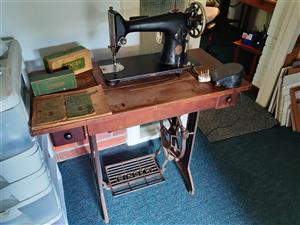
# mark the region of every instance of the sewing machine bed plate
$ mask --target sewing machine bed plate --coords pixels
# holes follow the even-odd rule
[[[184,66],[178,68],[166,65],[161,64],[159,60],[160,60],[160,53],[152,53],[154,54],[141,55],[129,57],[121,58],[116,61],[124,66],[124,70],[119,72],[111,73],[104,74],[104,79],[107,85],[112,86],[117,84],[121,82],[125,82],[157,76],[168,75],[172,74],[176,75],[180,74],[185,70],[191,68],[191,65],[195,65],[199,66],[199,62],[198,64],[187,56],[186,58],[186,62]],[[99,61],[99,66],[110,64],[113,62],[110,60]]]

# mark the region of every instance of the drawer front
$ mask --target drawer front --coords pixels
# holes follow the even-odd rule
[[[52,142],[54,146],[58,146],[76,142],[81,141],[85,139],[85,134],[84,127],[78,127],[80,128],[75,128],[66,130],[64,131],[52,133],[50,135]]]
[[[216,105],[216,109],[225,108],[230,106],[234,106],[237,102],[238,96],[240,94],[236,93],[234,93],[232,94],[226,95],[218,97],[218,99]]]

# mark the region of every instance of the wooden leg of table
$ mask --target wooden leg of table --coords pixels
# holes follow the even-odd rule
[[[249,74],[249,81],[251,82],[253,78],[257,65],[259,57],[260,56],[255,54],[252,61]]]
[[[199,112],[189,113],[188,118],[187,125],[186,129],[191,133],[187,140],[186,145],[186,151],[184,157],[180,160],[176,162],[176,164],[182,176],[185,183],[186,187],[191,195],[194,194],[194,186],[190,169],[190,162],[192,155],[193,148],[195,140],[197,127],[198,119],[198,113]]]
[[[90,149],[91,151],[92,165],[95,172],[96,180],[98,191],[100,204],[100,208],[104,222],[107,223],[109,223],[108,211],[107,210],[106,203],[104,195],[103,184],[103,177],[102,173],[101,164],[99,156],[98,148],[97,147],[96,136],[94,135],[90,136],[88,136]]]
[[[237,46],[236,46],[233,59],[233,62],[238,62],[238,58],[240,53],[240,48]]]

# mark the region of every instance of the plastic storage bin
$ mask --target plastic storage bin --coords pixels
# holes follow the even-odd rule
[[[51,180],[49,178],[48,171],[47,169],[44,165],[39,171],[31,175],[11,184],[0,190],[0,197],[1,195],[0,204],[0,212],[8,209],[13,206],[18,204],[33,196],[38,194],[45,190],[50,184]]]
[[[36,142],[33,147],[15,156],[1,162],[0,179],[0,189],[4,188],[12,183],[22,179],[36,172],[42,168],[44,162],[43,155],[39,146]]]
[[[26,113],[24,109],[23,103],[21,100],[18,105],[6,111],[0,113],[1,119],[1,128],[2,132],[0,134],[1,145],[2,151],[0,151],[0,161],[5,160],[18,154],[24,151],[24,149],[28,149],[33,147],[34,141],[29,132],[28,123],[24,114]]]
[[[56,220],[53,224],[52,222],[52,225],[68,225],[66,223],[66,219],[64,215],[62,213],[60,217],[57,221]]]
[[[66,210],[64,194],[63,183],[61,174],[56,162],[52,148],[52,143],[51,143],[49,135],[42,135],[37,138],[40,145],[43,150],[45,161],[47,163],[49,171],[50,171],[51,179],[55,187],[56,192],[58,196],[61,208],[62,214],[62,216],[53,224],[58,225],[68,225],[67,213]]]
[[[22,58],[20,45],[15,39],[6,39],[5,42],[9,49],[1,56],[0,61],[0,143],[0,224],[29,224],[33,225],[42,224],[68,224],[66,214],[63,196],[63,190],[61,177],[55,177],[60,175],[55,160],[48,153],[48,148],[40,147],[37,138],[32,138],[30,134],[28,123],[29,119],[29,106],[30,106],[28,89],[29,85],[26,75],[22,69]]]
[[[26,224],[30,225],[45,224],[53,224],[60,219],[62,214],[59,202],[54,188],[51,184],[47,189],[31,198],[5,211],[0,213],[0,224],[7,225]]]
[[[21,89],[22,77],[21,73],[22,61],[21,49],[19,43],[13,39],[7,42],[8,50],[0,59],[0,110],[1,124],[0,141],[1,139],[0,148],[0,161],[7,159],[23,151],[32,147],[34,141],[30,135],[28,124],[29,117],[22,98]]]

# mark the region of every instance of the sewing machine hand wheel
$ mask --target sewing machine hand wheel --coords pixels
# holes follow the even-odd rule
[[[189,19],[190,25],[189,35],[194,38],[197,38],[201,36],[204,31],[206,23],[206,17],[205,10],[201,3],[197,2],[194,2],[190,4],[190,7],[186,9],[186,13],[189,13],[190,15]],[[200,28],[198,27],[201,26]]]

